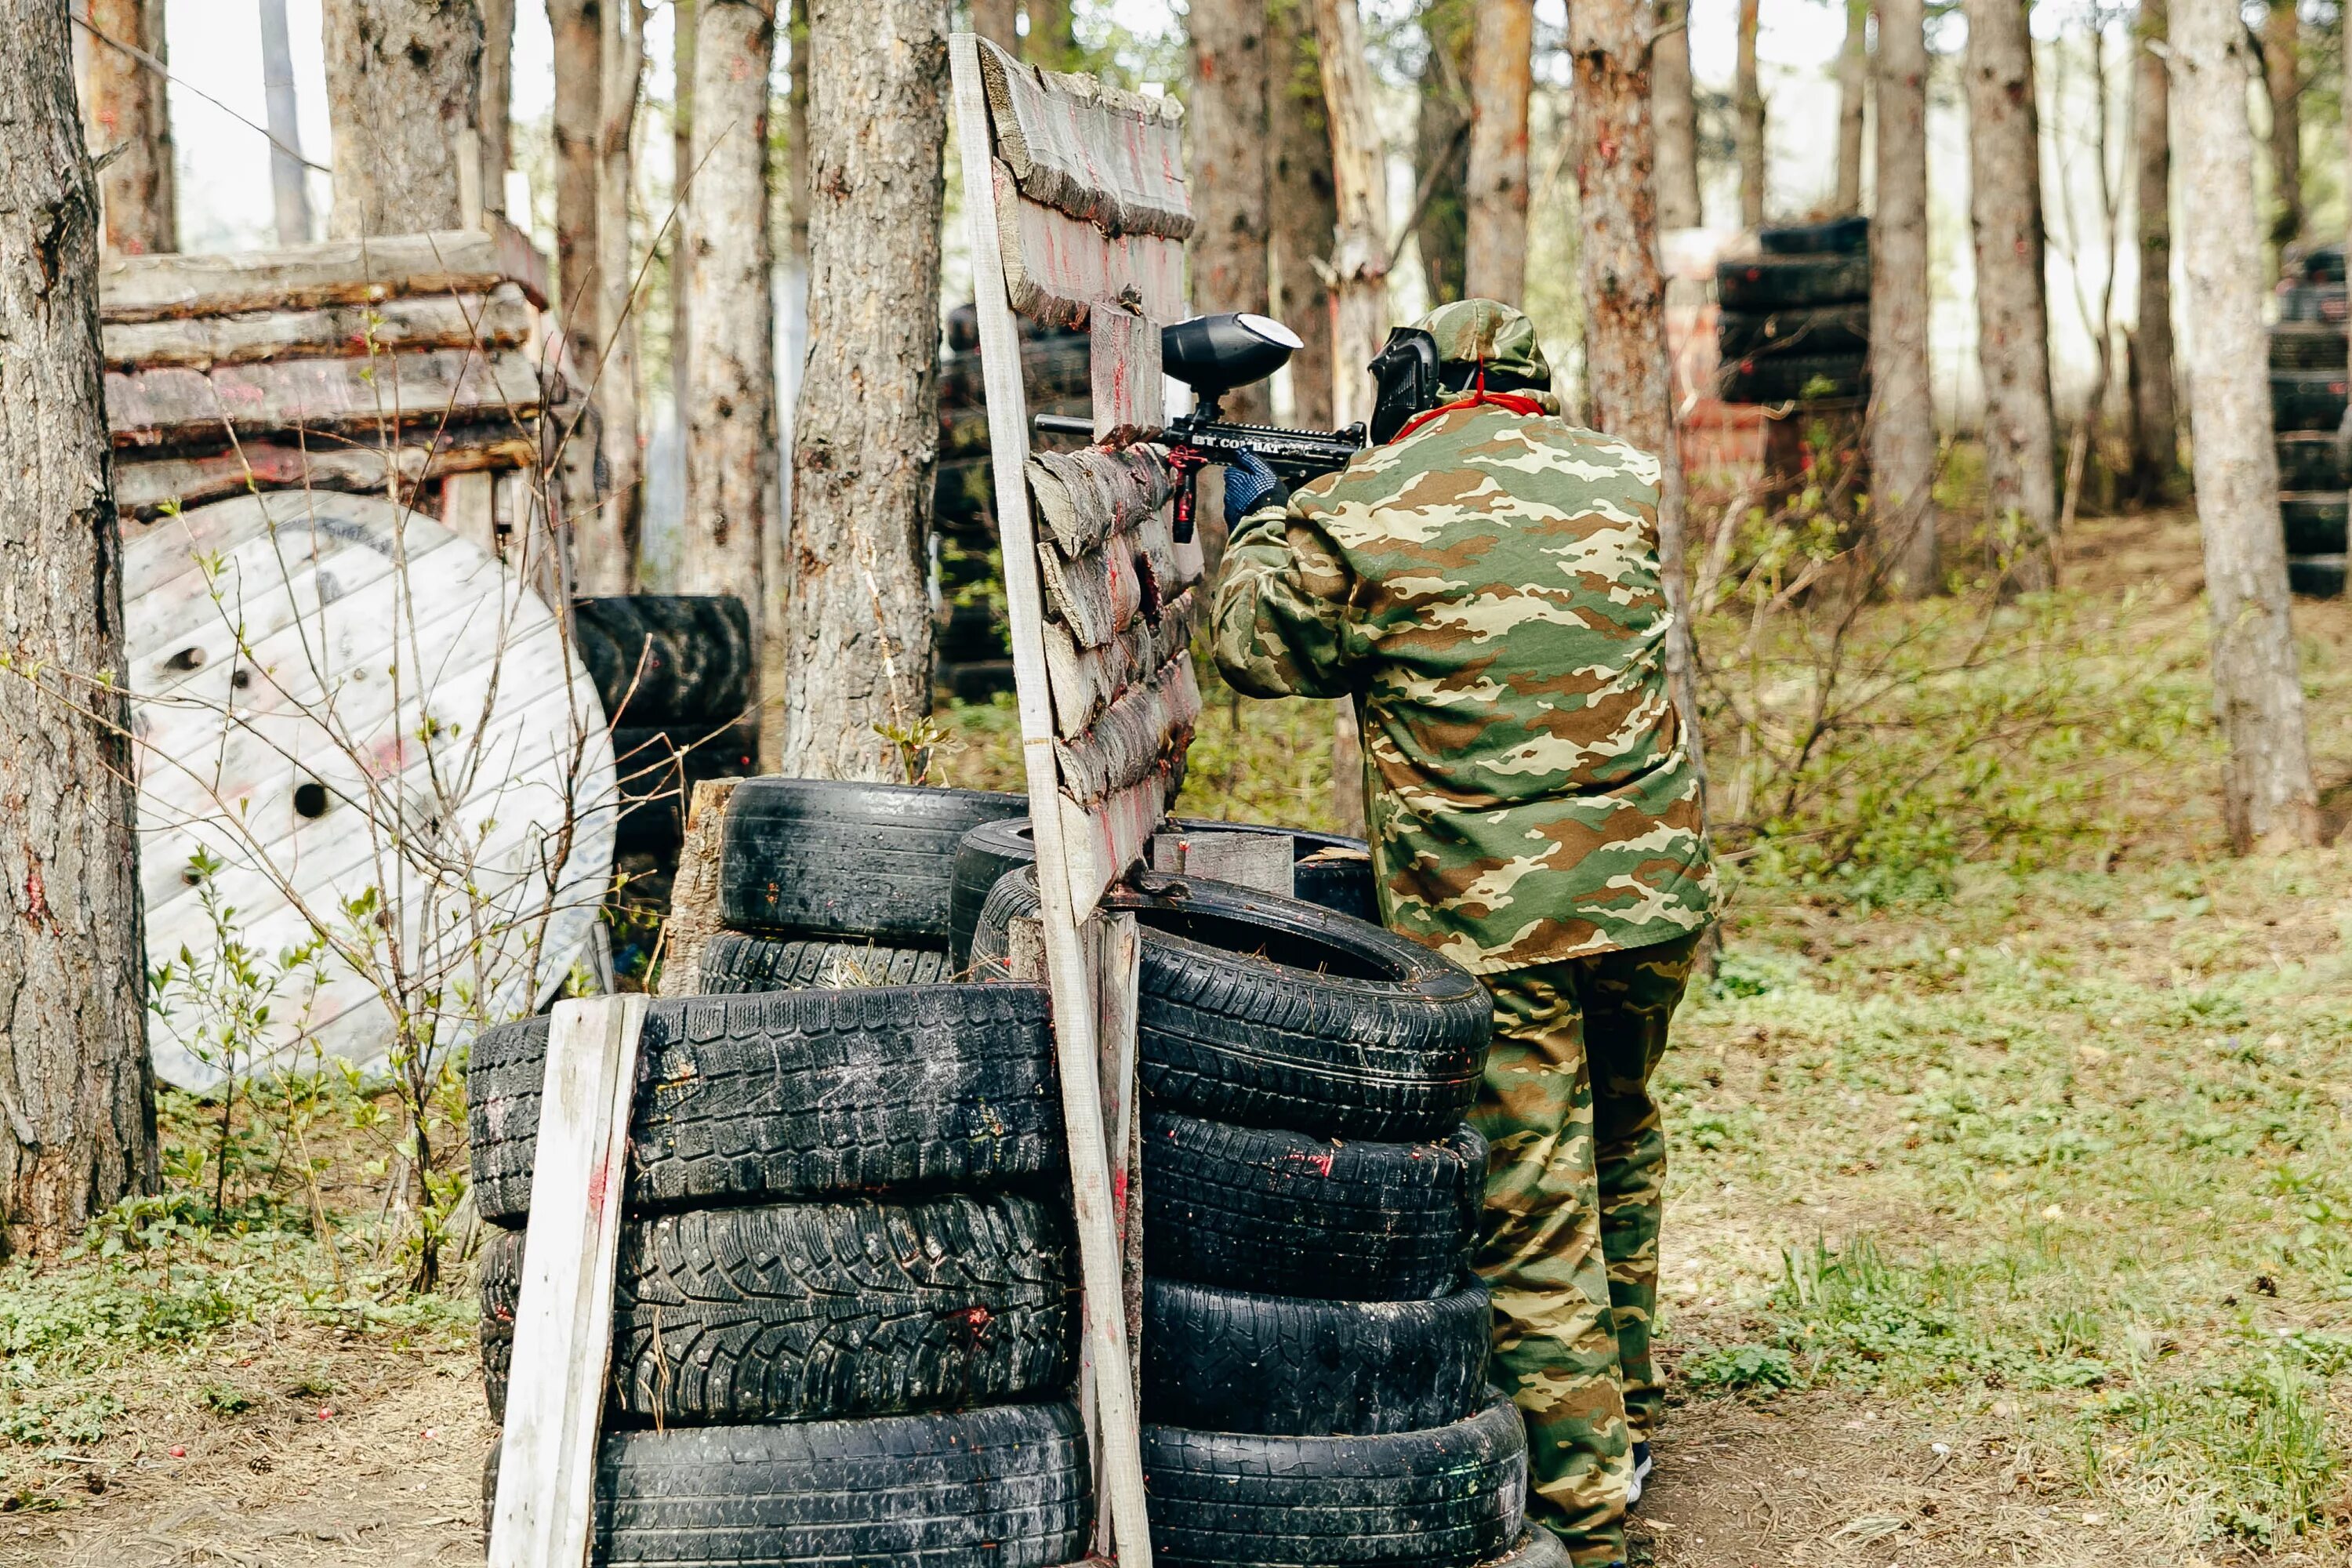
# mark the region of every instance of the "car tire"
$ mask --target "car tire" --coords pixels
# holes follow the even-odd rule
[[[2342,372],[2347,367],[2347,334],[2343,323],[2282,321],[2272,329],[2269,337],[2269,365],[2273,369],[2327,369]]]
[[[2297,557],[2290,556],[2286,563],[2291,592],[2300,596],[2328,599],[2344,597],[2347,586],[2347,554]]]
[[[1075,1405],[1050,1403],[858,1420],[607,1432],[598,1443],[592,1559],[601,1568],[830,1568],[887,1564],[920,1568],[1055,1568],[1082,1558],[1093,1508],[1084,1432]],[[485,1466],[485,1521],[495,1512],[498,1449]]]
[[[2271,371],[2269,377],[2275,430],[2282,431],[2334,431],[2340,427],[2347,405],[2347,373],[2343,370]]]
[[[2281,493],[2279,501],[2285,551],[2292,557],[2346,553],[2347,549],[2347,493],[2343,490],[2319,493]]]
[[[578,598],[572,603],[575,641],[611,724],[635,727],[702,724],[709,729],[737,722],[751,705],[756,662],[746,606],[733,595],[633,595]]]
[[[913,1204],[803,1204],[707,1210],[624,1222],[614,1300],[612,1409],[625,1423],[661,1426],[819,1420],[1018,1402],[1064,1393],[1075,1379],[1077,1273],[1074,1243],[1061,1205],[1031,1196],[953,1194]],[[516,1277],[525,1232],[499,1232],[485,1248],[482,1273],[484,1370],[493,1420],[502,1419]]]
[[[1570,1560],[1563,1542],[1544,1525],[1528,1523],[1519,1539],[1505,1555],[1489,1561],[1483,1568],[1570,1568]]]
[[[1329,1300],[1427,1300],[1454,1289],[1470,1263],[1486,1164],[1486,1142],[1467,1125],[1433,1142],[1337,1142],[1275,1130],[1237,1127],[1148,1109],[1144,1119],[1142,1170],[1146,1229],[1154,1272],[1199,1284]]]
[[[1727,312],[1718,316],[1717,333],[1720,359],[1728,362],[1756,356],[1837,357],[1866,353],[1869,346],[1870,310],[1867,302],[1754,313]]]
[[[1235,1434],[1155,1425],[1142,1428],[1142,1450],[1155,1561],[1178,1568],[1281,1568],[1300,1564],[1411,1564],[1414,1568],[1473,1568],[1512,1549],[1526,1525],[1527,1439],[1517,1409],[1499,1394],[1492,1394],[1472,1416],[1446,1426],[1374,1436],[1277,1436]]]
[[[940,984],[951,978],[947,953],[937,947],[909,947],[814,939],[776,939],[746,932],[719,931],[707,940],[698,961],[698,991],[702,995],[742,994],[818,987],[892,986]]]
[[[720,922],[730,928],[870,939],[910,945],[944,944],[950,933],[950,898],[958,844],[967,832],[984,822],[1026,815],[1025,795],[831,781],[762,777],[745,781],[733,791],[724,818],[719,871]]]
[[[1139,1074],[1147,1095],[1160,1107],[1223,1121],[1338,1137],[1405,1140],[1439,1135],[1457,1124],[1476,1097],[1492,1029],[1492,998],[1476,978],[1408,939],[1311,905],[1205,879],[1165,878],[1150,894],[1115,889],[1105,907],[1134,912],[1142,929],[1139,985]],[[1009,920],[1039,909],[1034,868],[1001,878],[982,914],[972,950],[975,972],[1000,967]]]
[[[1377,898],[1369,847],[1363,840],[1307,830],[1175,818],[1169,826],[1180,834],[1210,832],[1279,836],[1291,839],[1293,848],[1292,897],[1334,912],[1378,923]],[[1006,872],[1035,862],[1033,828],[1025,816],[986,823],[965,835],[958,848],[951,888],[950,952],[958,966],[969,963],[972,935],[990,891]]]
[[[1767,255],[1786,255],[1832,253],[1866,256],[1871,220],[1858,216],[1800,225],[1765,226],[1758,230],[1759,247]]]
[[[1059,1091],[1043,986],[947,984],[870,989],[788,991],[752,996],[656,1000],[649,1005],[641,1042],[625,1203],[629,1213],[892,1191],[983,1188],[1060,1173],[1064,1164]],[[476,1043],[467,1073],[471,1168],[478,1212],[491,1224],[518,1227],[527,1221],[548,1026],[542,1017],[488,1029]]]
[[[2280,432],[2274,438],[2281,491],[2323,491],[2352,489],[2352,471],[2347,468],[2343,449],[2336,431]]]
[[[1867,358],[1859,354],[1822,355],[1766,354],[1729,362],[1721,372],[1722,401],[1733,404],[1767,404],[1843,401],[1863,396],[1867,387]]]
[[[1870,260],[1866,252],[1760,256],[1717,263],[1717,302],[1724,311],[1759,313],[1867,300],[1870,289]]]
[[[1143,1283],[1142,1415],[1149,1422],[1209,1430],[1291,1436],[1377,1435],[1448,1425],[1473,1413],[1486,1386],[1493,1330],[1492,1311],[1486,1288],[1473,1280],[1435,1300],[1414,1301],[1334,1301],[1231,1290],[1149,1275]]]

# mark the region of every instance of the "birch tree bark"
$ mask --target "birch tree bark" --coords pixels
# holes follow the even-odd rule
[[[1658,28],[1651,57],[1652,98],[1655,157],[1654,184],[1658,225],[1663,229],[1690,228],[1703,222],[1697,174],[1696,117],[1687,24],[1688,0],[1661,0],[1655,8]]]
[[[1764,223],[1767,168],[1765,135],[1765,103],[1761,93],[1757,50],[1760,11],[1759,0],[1740,0],[1738,18],[1735,76],[1735,150],[1739,171],[1742,227],[1754,230]]]
[[[1463,298],[1466,274],[1468,143],[1472,110],[1468,75],[1473,25],[1470,0],[1424,0],[1419,18],[1425,43],[1417,85],[1413,157],[1416,208],[1406,219],[1413,234],[1428,300],[1433,306]]]
[[[1533,0],[1486,0],[1475,8],[1469,70],[1472,111],[1466,185],[1465,294],[1520,305],[1525,295],[1528,205],[1528,124],[1532,81]]]
[[[0,1221],[9,1254],[54,1254],[79,1237],[92,1215],[157,1181],[153,1094],[145,1040],[144,959],[128,708],[118,685],[106,691],[67,680],[123,670],[121,563],[101,386],[98,321],[99,193],[77,108],[66,6],[4,0],[10,47],[0,55],[0,796],[9,830],[0,834]]]
[[[2134,68],[2134,122],[2137,260],[2137,324],[2129,342],[2128,371],[2133,407],[2133,490],[2144,503],[2161,502],[2176,489],[2179,472],[2171,298],[2171,227],[2168,199],[2169,184],[2168,80],[2165,61],[2149,45],[2162,43],[2167,31],[2166,0],[2141,0]]]
[[[1192,100],[1186,121],[1189,142],[1187,170],[1196,221],[1190,247],[1192,308],[1204,313],[1235,310],[1266,313],[1269,309],[1268,210],[1270,132],[1265,0],[1192,0],[1189,14],[1189,42],[1192,71]],[[1262,384],[1237,391],[1227,405],[1234,417],[1262,422],[1270,416],[1267,388]]]
[[[1668,676],[1685,741],[1704,781],[1705,770],[1685,560],[1687,489],[1674,425],[1669,357],[1664,334],[1664,286],[1657,244],[1647,54],[1648,12],[1642,0],[1579,0],[1570,11],[1569,45],[1572,66],[1582,239],[1579,266],[1585,305],[1586,384],[1593,425],[1657,456],[1660,465],[1658,519],[1661,576],[1672,619],[1665,647]]]
[[[1375,115],[1375,101],[1357,0],[1314,0],[1318,58],[1329,124],[1339,221],[1332,261],[1334,383],[1333,418],[1341,426],[1370,418],[1372,390],[1364,368],[1377,354],[1389,328],[1386,286],[1389,224],[1384,150]]]
[[[324,0],[322,19],[330,116],[333,141],[332,237],[345,238],[456,227],[461,220],[459,150],[462,134],[478,130],[483,29],[478,0]]]
[[[1867,100],[1870,82],[1867,32],[1870,0],[1847,0],[1846,32],[1837,68],[1840,99],[1835,187],[1832,205],[1836,215],[1848,215],[1861,211],[1861,184]]]
[[[2273,222],[2268,232],[2275,244],[2284,247],[2300,239],[2305,226],[2305,209],[2301,193],[2300,20],[2295,0],[2269,0],[2263,28],[2261,61],[2270,112],[2269,150],[2273,174]]]
[[[2256,154],[2247,116],[2248,77],[2258,68],[2234,0],[2175,0],[2169,20],[2172,130],[2185,190],[2198,193],[2183,208],[2186,350],[2195,489],[2206,571],[2216,712],[2230,751],[2223,779],[2223,817],[2235,850],[2283,848],[2316,842],[2319,822],[2290,613],[2265,365],[2262,235],[2249,170]]]
[[[1937,526],[1932,492],[1937,457],[1928,352],[1930,263],[1928,251],[1927,91],[1928,68],[1922,0],[1877,0],[1875,205],[1871,240],[1870,355],[1872,387],[1868,427],[1874,549],[1894,591],[1913,597],[1932,592],[1937,584]]]
[[[685,405],[686,533],[679,587],[683,593],[737,594],[751,609],[756,647],[775,628],[764,576],[763,539],[779,523],[780,494],[768,163],[769,85],[776,39],[776,0],[699,0],[692,54],[695,142],[688,166],[696,170],[686,209],[683,245],[690,291]]]
[[[889,780],[903,777],[930,706],[932,646],[925,544],[938,441],[936,374],[949,18],[946,0],[809,0],[809,358],[794,417],[783,772],[800,776]]]
[[[2026,589],[2046,587],[2053,581],[2053,538],[2056,520],[2055,442],[2050,388],[2040,155],[2033,73],[2025,0],[1967,0],[1968,40],[1964,74],[1969,118],[1970,189],[1989,503],[1995,523],[2014,539],[2011,581]]]
[[[503,216],[506,211],[506,175],[511,165],[511,115],[513,43],[516,0],[480,0],[484,31],[478,116],[482,170],[482,200],[485,212]]]
[[[583,369],[593,377],[600,419],[600,444],[608,486],[596,525],[579,538],[574,570],[590,592],[633,593],[639,551],[644,458],[640,406],[639,327],[636,310],[639,271],[632,243],[634,155],[644,63],[645,0],[603,0],[594,268],[599,298],[596,323],[602,359]]]
[[[163,0],[88,0],[88,19],[95,37],[85,54],[82,121],[92,154],[115,154],[100,176],[106,248],[126,255],[156,254],[177,250],[173,139],[163,76],[132,51],[167,60]]]
[[[547,0],[553,58],[552,139],[554,148],[558,310],[573,368],[583,381],[593,374],[602,354],[597,325],[602,305],[596,279],[598,150],[602,121],[602,23],[600,0]]]
[[[299,132],[299,110],[285,0],[260,0],[259,15],[267,126],[272,142],[270,159],[275,228],[279,246],[308,244],[312,238],[312,210]]]
[[[1268,0],[1268,58],[1270,135],[1269,205],[1270,298],[1272,313],[1293,329],[1303,343],[1288,363],[1293,420],[1314,428],[1330,426],[1333,365],[1332,331],[1328,291],[1317,264],[1328,262],[1338,222],[1329,129],[1324,107],[1308,0]]]

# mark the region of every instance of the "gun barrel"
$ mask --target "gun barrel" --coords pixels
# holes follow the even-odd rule
[[[1033,428],[1036,433],[1080,437],[1091,441],[1094,436],[1094,426],[1091,419],[1069,416],[1047,414],[1040,414],[1034,416],[1032,421]]]

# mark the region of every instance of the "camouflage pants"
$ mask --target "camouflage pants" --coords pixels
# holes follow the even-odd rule
[[[1560,1533],[1579,1567],[1623,1558],[1622,1519],[1633,1441],[1646,1441],[1656,1423],[1664,1392],[1651,1359],[1665,1149],[1661,1118],[1647,1084],[1665,1047],[1669,1020],[1685,990],[1697,937],[1488,976],[1496,1005],[1496,1035],[1474,1121],[1490,1142],[1485,1234],[1475,1263],[1494,1296],[1496,1378],[1520,1406],[1529,1433],[1532,1512]]]

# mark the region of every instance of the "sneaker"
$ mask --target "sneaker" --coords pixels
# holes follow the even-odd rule
[[[1644,1484],[1654,1467],[1650,1445],[1646,1442],[1636,1442],[1632,1447],[1633,1468],[1627,1500],[1627,1507],[1629,1510],[1638,1503],[1643,1494]]]

